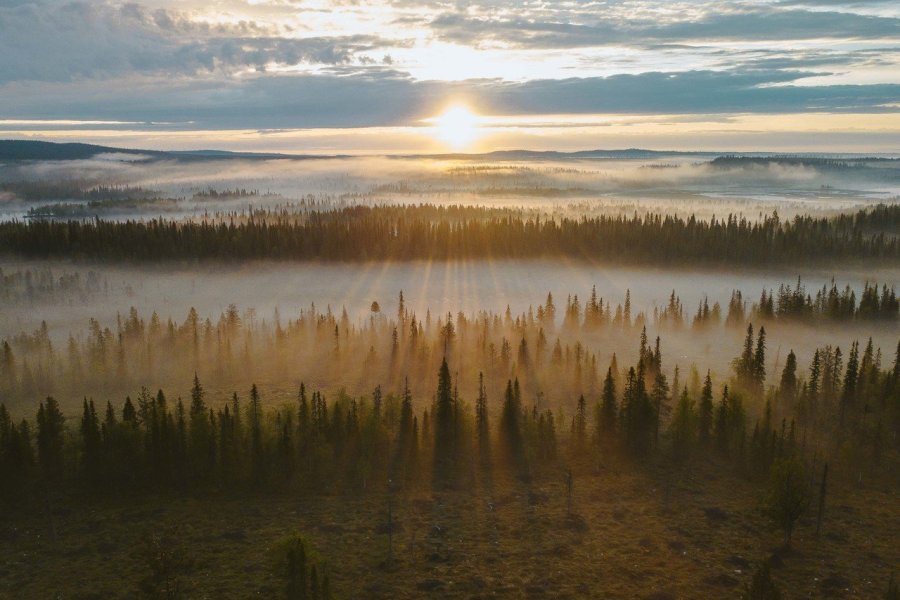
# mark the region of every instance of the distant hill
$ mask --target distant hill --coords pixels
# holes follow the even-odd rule
[[[297,155],[270,153],[255,153],[214,150],[165,151],[122,148],[80,143],[60,143],[26,140],[0,140],[0,161],[33,160],[85,160],[101,154],[122,154],[147,157],[158,160],[166,159],[173,160],[265,159],[294,159],[325,158],[325,156]]]
[[[340,158],[344,155],[316,155],[240,152],[206,149],[182,151],[162,151],[112,147],[80,143],[60,143],[25,140],[0,140],[0,161],[25,160],[79,160],[88,159],[100,154],[127,154],[161,160],[191,160],[247,159],[251,160],[282,159]],[[397,155],[398,158],[427,158],[447,160],[554,160],[577,159],[649,159],[674,156],[718,157],[723,153],[704,152],[658,151],[632,148],[619,150],[590,150],[570,152],[519,150],[507,150],[484,153],[457,153]]]
[[[765,164],[775,162],[783,164],[802,164],[812,166],[836,166],[841,161],[863,162],[868,161],[883,161],[892,159],[853,154],[781,154],[762,152],[732,153],[726,152],[628,149],[598,149],[569,152],[522,150],[505,150],[482,153],[450,153],[389,155],[394,158],[423,158],[443,160],[527,160],[616,159],[647,160],[670,157],[693,157],[712,160],[713,165],[722,167],[746,164]],[[348,155],[326,155],[238,152],[209,149],[178,151],[163,151],[113,147],[80,143],[60,143],[26,140],[0,140],[0,161],[39,160],[79,160],[88,159],[100,154],[123,154],[147,157],[151,160],[197,161],[238,159],[251,160],[270,160],[274,159],[291,160],[344,158]]]
[[[144,155],[164,154],[157,152],[133,150],[80,143],[59,143],[25,140],[0,140],[0,160],[77,160],[90,158],[98,154],[112,153]]]

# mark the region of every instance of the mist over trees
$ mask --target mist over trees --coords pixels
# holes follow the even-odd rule
[[[788,536],[807,502],[806,480],[796,471],[823,459],[846,470],[879,470],[895,463],[900,422],[900,343],[892,360],[882,359],[882,350],[853,343],[844,364],[839,347],[817,349],[807,373],[797,373],[796,359],[789,357],[781,373],[765,374],[765,332],[748,326],[747,343],[728,378],[714,382],[708,373],[701,387],[696,365],[689,381],[683,381],[680,369],[668,368],[658,340],[652,347],[641,334],[638,364],[620,368],[614,359],[602,383],[552,410],[543,406],[543,391],[524,391],[520,379],[534,377],[527,370],[508,380],[494,400],[486,391],[482,372],[475,381],[456,374],[458,360],[441,359],[430,401],[415,401],[406,382],[396,389],[376,385],[369,396],[356,397],[340,392],[330,397],[301,383],[297,392],[264,399],[255,385],[213,402],[196,374],[187,399],[143,388],[136,397],[102,404],[85,397],[79,413],[66,416],[53,396],[40,401],[34,417],[17,420],[0,404],[0,465],[10,500],[39,480],[53,485],[120,486],[167,485],[178,486],[250,484],[295,485],[313,491],[335,486],[365,489],[391,480],[402,486],[466,487],[482,471],[528,479],[559,459],[588,468],[603,453],[625,452],[639,462],[652,453],[668,456],[679,464],[695,452],[717,452],[745,476],[765,478],[772,467],[771,513]]]
[[[143,385],[180,386],[197,374],[212,378],[213,390],[222,395],[258,382],[268,389],[282,389],[303,380],[324,390],[347,389],[354,394],[376,382],[398,392],[402,383],[418,396],[431,387],[443,357],[453,362],[457,374],[471,379],[480,374],[481,387],[492,397],[501,397],[508,381],[517,380],[526,392],[546,392],[551,407],[569,396],[600,393],[608,384],[604,362],[610,353],[635,354],[629,341],[640,333],[646,338],[648,328],[682,344],[691,343],[696,334],[726,332],[730,337],[747,328],[746,343],[734,369],[741,385],[761,393],[764,377],[765,328],[788,328],[818,324],[879,323],[894,328],[900,315],[894,289],[883,285],[865,283],[859,303],[852,288],[822,287],[813,299],[799,281],[796,286],[782,285],[777,293],[763,289],[759,302],[749,303],[735,290],[726,310],[705,298],[692,318],[673,289],[667,304],[650,312],[633,310],[630,290],[618,302],[599,296],[593,288],[583,305],[577,294],[569,294],[560,307],[552,294],[522,313],[483,311],[467,314],[416,314],[400,291],[396,314],[385,314],[376,301],[363,319],[351,319],[346,309],[310,307],[288,315],[277,310],[265,320],[251,307],[242,311],[232,304],[217,315],[202,315],[192,307],[183,320],[140,313],[135,307],[116,316],[113,327],[103,326],[98,318],[89,318],[87,329],[69,332],[67,337],[52,336],[45,322],[34,331],[22,331],[0,341],[0,389],[11,409],[50,394],[65,401],[88,395],[133,393]],[[656,360],[650,353],[651,340],[644,339],[636,356],[645,357],[645,368],[654,369]],[[799,391],[798,374],[793,374],[783,385]],[[797,371],[797,357],[789,352],[786,363]],[[624,383],[613,380],[612,386],[621,394]],[[759,328],[759,339],[754,340],[754,324]],[[669,390],[648,390],[659,396]],[[721,369],[721,362],[705,368]],[[10,275],[15,282],[28,278]]]
[[[0,525],[1,587],[87,597],[221,597],[238,594],[285,598],[468,596],[592,596],[779,598],[795,591],[812,596],[897,594],[890,572],[896,559],[894,502],[900,453],[900,305],[895,292],[900,243],[900,204],[873,205],[826,183],[814,191],[819,212],[801,208],[822,175],[891,178],[894,161],[782,157],[724,157],[702,165],[648,164],[627,172],[576,164],[414,166],[361,174],[312,163],[297,178],[324,191],[296,197],[274,173],[284,166],[232,159],[235,176],[226,182],[215,161],[154,160],[138,165],[4,164],[0,190],[24,219],[0,221],[0,301],[5,309],[0,354],[0,503],[9,519]],[[794,181],[775,214],[771,201],[695,202],[700,183],[738,180],[743,191],[759,188],[756,177]],[[632,196],[685,177],[685,203]],[[509,283],[548,258],[527,286]],[[412,287],[385,273],[398,264]],[[327,279],[341,268],[350,289]],[[487,207],[456,203],[462,199],[489,199]],[[648,267],[606,272],[614,263]],[[544,277],[573,263],[581,270]],[[619,199],[590,197],[614,188]]]

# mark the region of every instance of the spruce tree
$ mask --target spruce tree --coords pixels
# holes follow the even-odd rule
[[[699,405],[698,424],[698,433],[699,439],[702,444],[710,444],[713,422],[713,397],[711,376],[709,370],[704,381]]]
[[[58,481],[63,476],[63,451],[64,417],[61,412],[57,401],[52,397],[47,397],[45,402],[40,403],[37,415],[37,436],[38,458],[42,473],[47,481]]]
[[[689,455],[694,444],[696,433],[696,416],[693,403],[689,396],[686,386],[682,392],[676,405],[670,427],[672,442],[672,451],[676,462],[683,462]]]
[[[191,402],[189,412],[189,449],[191,460],[192,472],[195,477],[204,478],[209,476],[214,466],[215,458],[215,452],[214,448],[215,440],[212,427],[208,413],[208,408],[204,400],[204,390],[195,372],[191,392]]]
[[[480,457],[483,468],[488,468],[490,461],[490,437],[489,418],[487,404],[487,395],[485,390],[483,373],[479,372],[479,388],[476,403],[476,427]]]
[[[453,389],[451,376],[446,359],[443,359],[438,376],[438,383],[434,413],[434,475],[436,483],[442,486],[450,485],[454,480],[455,457],[455,425],[454,421],[455,413],[453,402]]]
[[[721,399],[715,413],[714,428],[717,449],[723,454],[727,454],[729,447],[731,422],[730,424],[731,412],[727,384],[723,390]]]
[[[249,403],[247,409],[250,442],[251,464],[253,478],[258,481],[264,478],[265,462],[263,444],[262,418],[263,418],[260,398],[257,386],[255,383],[251,386]]]
[[[845,374],[840,402],[840,422],[843,426],[847,411],[852,407],[856,400],[857,392],[857,381],[859,376],[858,365],[859,356],[858,342],[854,341],[851,347]]]
[[[658,372],[654,380],[654,384],[651,394],[651,400],[653,405],[654,417],[654,444],[659,444],[659,434],[662,421],[665,415],[668,415],[671,409],[669,402],[669,395],[670,391],[666,376],[662,372]]]
[[[797,376],[796,378],[797,363],[796,356],[792,349],[788,354],[782,374],[779,388],[781,397],[791,403],[797,398]]]
[[[518,384],[514,387],[512,381],[508,380],[501,413],[500,424],[500,435],[503,448],[510,466],[521,476],[525,476],[526,466],[522,433],[520,396],[517,392]]]
[[[103,455],[102,442],[99,424],[93,400],[89,402],[86,398],[83,402],[83,411],[80,428],[81,432],[83,452],[83,467],[85,475],[91,483],[96,483],[101,475]]]
[[[766,335],[765,328],[761,326],[758,333],[756,349],[753,358],[751,375],[752,389],[756,394],[762,394],[764,389],[766,374],[765,358],[766,346]]]
[[[612,368],[610,367],[604,380],[598,417],[598,435],[600,440],[609,439],[615,430],[618,410],[616,394],[616,386]]]

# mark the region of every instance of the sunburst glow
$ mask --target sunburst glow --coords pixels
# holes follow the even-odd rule
[[[463,105],[454,105],[445,110],[441,115],[433,119],[436,138],[454,149],[463,149],[471,145],[479,136],[479,118]]]

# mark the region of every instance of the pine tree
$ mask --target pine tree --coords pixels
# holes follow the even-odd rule
[[[490,437],[489,418],[487,406],[487,397],[484,385],[484,380],[483,373],[479,373],[479,388],[476,403],[476,426],[479,450],[482,466],[484,468],[488,467],[490,462]]]
[[[40,403],[37,415],[37,423],[38,429],[37,436],[38,458],[42,473],[47,481],[58,481],[63,476],[63,451],[64,419],[57,402],[53,397],[47,397],[45,402]]]
[[[634,453],[638,455],[645,454],[649,449],[653,431],[654,411],[648,394],[646,390],[644,365],[641,360],[636,371],[632,366],[629,371],[623,396],[622,407],[622,418],[624,438],[627,447]]]
[[[204,390],[195,372],[191,392],[191,402],[189,412],[189,427],[190,451],[192,470],[194,477],[204,478],[210,475],[215,463],[215,439],[208,412],[208,408],[204,400]]]
[[[680,396],[674,412],[670,428],[672,440],[672,449],[675,460],[681,463],[688,457],[694,444],[696,435],[696,416],[693,402],[689,396],[686,386]]]
[[[260,398],[257,386],[254,382],[251,387],[250,394],[250,400],[247,409],[249,432],[250,438],[251,460],[253,478],[258,481],[264,477],[265,465],[263,443],[262,420],[262,410]]]
[[[668,415],[671,409],[669,402],[669,394],[670,392],[666,376],[660,372],[656,375],[651,395],[651,399],[654,411],[654,444],[658,445],[659,441],[659,434],[662,421],[665,415]]]
[[[698,431],[699,439],[702,444],[710,444],[713,422],[713,397],[711,376],[709,370],[704,381],[699,405],[698,426]]]
[[[401,484],[405,482],[410,473],[410,464],[415,442],[414,420],[412,400],[407,379],[405,385],[402,400],[395,452],[393,463],[393,477],[400,479]]]
[[[844,422],[847,410],[852,407],[856,400],[857,392],[857,383],[859,375],[858,366],[858,355],[859,353],[858,342],[853,342],[848,359],[843,385],[840,404],[840,422],[842,426]]]
[[[735,361],[735,369],[738,381],[743,388],[748,389],[752,389],[754,357],[753,352],[753,324],[748,322],[746,335],[741,356]]]
[[[616,393],[616,386],[612,368],[610,367],[604,380],[600,407],[598,417],[598,435],[601,442],[604,438],[609,439],[615,430],[616,424],[616,418],[618,411]]]
[[[721,399],[715,413],[714,429],[717,449],[723,454],[727,454],[729,449],[730,437],[730,423],[731,411],[728,393],[728,388],[726,384],[723,390]]]
[[[86,398],[83,402],[83,411],[81,423],[81,430],[83,453],[83,469],[88,480],[94,484],[98,481],[102,473],[103,449],[99,423],[93,400],[89,402]]]
[[[508,380],[501,413],[500,426],[500,437],[508,462],[517,472],[518,476],[524,476],[527,471],[527,465],[525,461],[521,416],[522,412],[517,380],[515,385]]]
[[[444,359],[439,370],[434,417],[435,442],[434,447],[434,475],[436,483],[442,486],[450,485],[454,481],[455,459],[455,409],[453,403],[453,389],[451,376],[446,359]]]
[[[631,300],[630,289],[627,289],[625,299],[623,311],[623,326],[627,328],[631,327],[632,323],[631,312]]]
[[[812,363],[810,367],[810,378],[808,386],[808,393],[811,406],[812,406],[814,410],[818,403],[820,392],[822,371],[821,364],[820,350],[817,348],[814,353]]]
[[[753,357],[752,368],[752,390],[758,394],[762,394],[764,389],[766,374],[765,358],[766,346],[766,335],[765,328],[761,326],[758,333],[756,349]]]
[[[782,372],[779,390],[781,397],[788,402],[788,407],[792,406],[797,397],[797,379],[796,375],[797,367],[797,363],[796,356],[792,350],[790,350],[785,362],[785,366]]]

